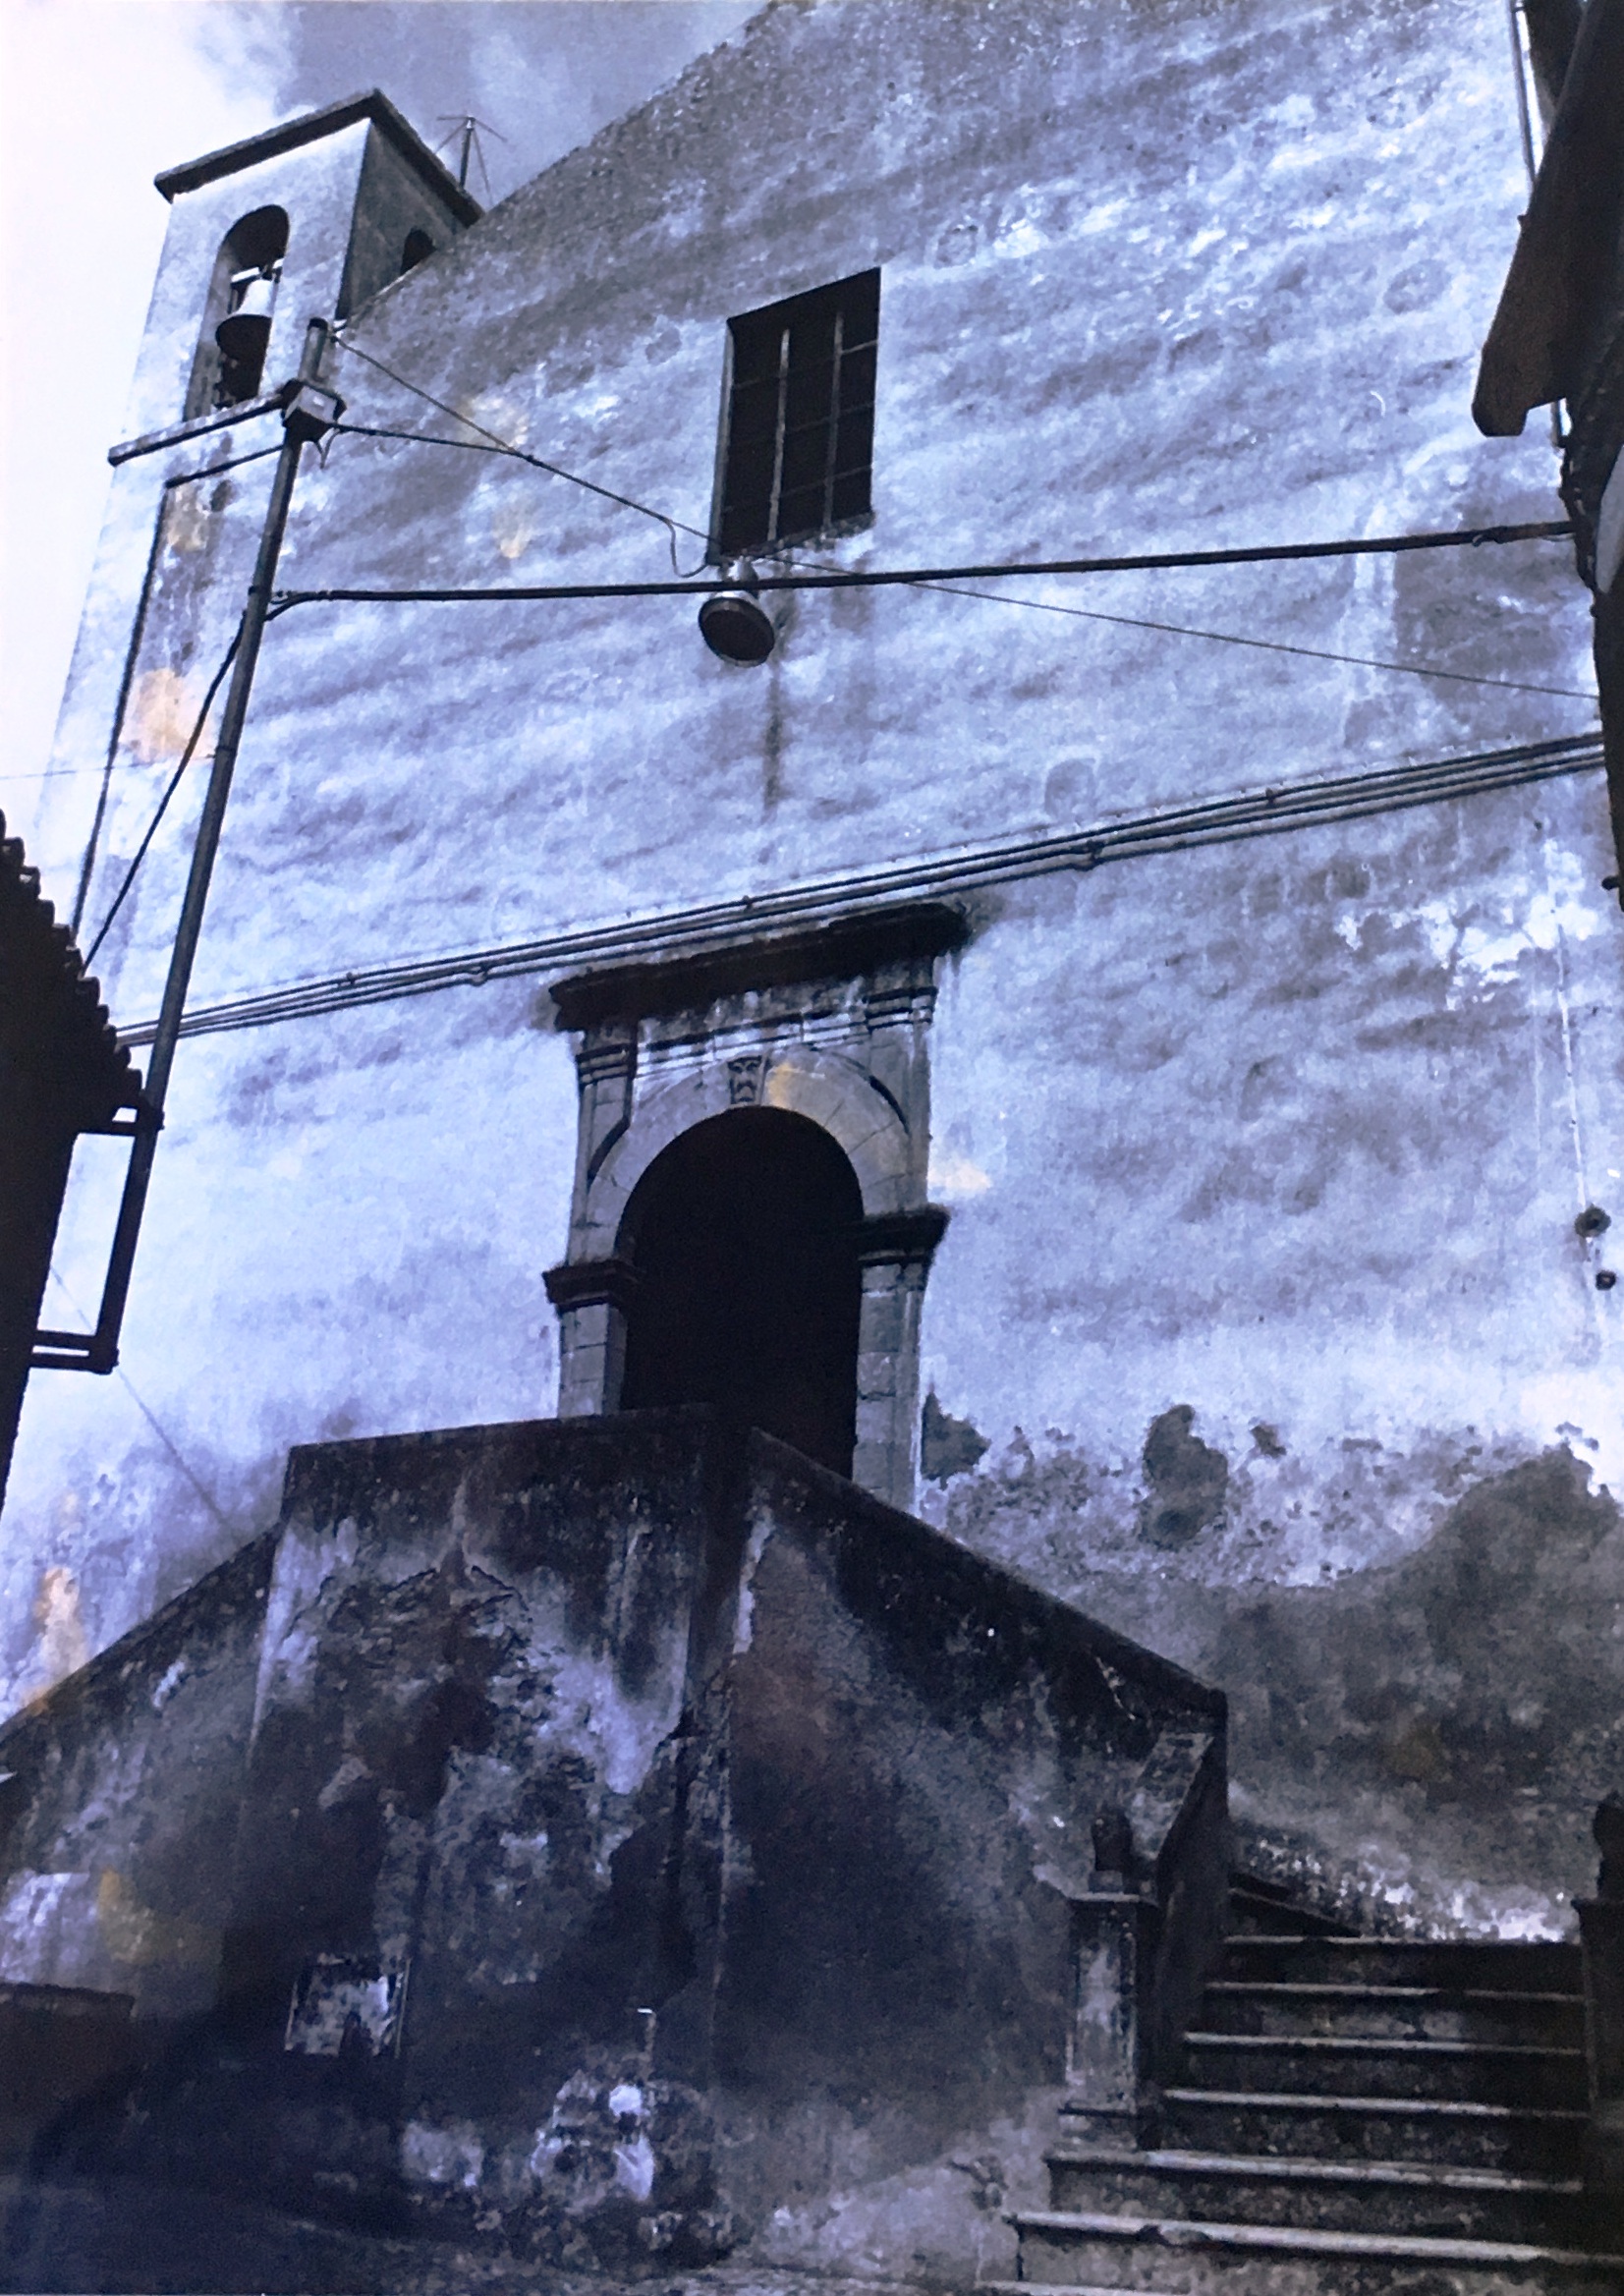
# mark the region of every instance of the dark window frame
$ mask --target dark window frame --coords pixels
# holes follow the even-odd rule
[[[874,403],[880,274],[876,267],[729,319],[726,386],[712,527],[712,556],[723,560],[863,526],[870,519]]]

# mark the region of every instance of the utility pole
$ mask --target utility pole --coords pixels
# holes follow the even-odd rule
[[[298,375],[282,388],[284,439],[279,453],[253,569],[235,644],[235,656],[134,1133],[134,1140],[95,1329],[91,1334],[38,1331],[34,1363],[42,1350],[49,1365],[108,1374],[117,1365],[121,1328],[173,1063],[216,857],[303,448],[327,433],[343,412],[343,400],[316,380],[329,333],[325,320],[308,320]]]

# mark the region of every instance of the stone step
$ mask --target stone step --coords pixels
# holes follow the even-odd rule
[[[1624,2258],[1533,2244],[1450,2239],[1071,2212],[1033,2212],[1012,2216],[1021,2236],[1022,2283],[1060,2288],[1137,2289],[1192,2296],[1224,2289],[1236,2296],[1619,2296]]]
[[[1579,1946],[1562,1942],[1440,1941],[1359,1937],[1231,1935],[1227,1941],[1219,1978],[1244,1982],[1323,1983],[1433,1987],[1453,1990],[1500,1989],[1574,1994],[1584,1991]]]
[[[1402,2162],[1266,2158],[1163,2150],[1133,2153],[1083,2144],[1048,2154],[1051,2207],[1056,2210],[1350,2230],[1584,2246],[1593,2218],[1578,2180],[1530,2179],[1497,2171]]]
[[[1190,2086],[1312,2095],[1350,2093],[1406,2100],[1430,2099],[1579,2109],[1587,2102],[1586,2069],[1583,2049],[1558,2050],[1474,2042],[1193,2032],[1185,2036]]]
[[[1582,2048],[1585,2036],[1583,1995],[1488,1988],[1454,1990],[1445,1988],[1318,1983],[1219,1981],[1207,1986],[1197,2021],[1203,2031],[1274,2035],[1313,2034],[1352,2037],[1508,2042],[1537,2046]]]
[[[1288,1887],[1251,1875],[1232,1874],[1228,1908],[1236,1931],[1249,1934],[1352,1936],[1359,1933],[1346,1923],[1304,1906]]]
[[[1176,2088],[1164,2092],[1164,2142],[1177,2149],[1251,2156],[1270,2155],[1330,2159],[1403,2160],[1497,2168],[1516,2174],[1564,2178],[1576,2175],[1588,2116],[1583,2112],[1446,2100]]]

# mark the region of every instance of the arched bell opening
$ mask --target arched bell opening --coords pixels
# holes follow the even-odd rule
[[[750,1106],[713,1117],[681,1134],[649,1164],[629,1201],[617,1243],[617,1258],[630,1268],[621,1408],[706,1404],[733,1421],[760,1428],[845,1477],[852,1474],[857,1423],[857,1368],[862,1290],[859,1245],[863,1196],[851,1162],[827,1132],[804,1116]]]
[[[185,411],[187,420],[253,399],[261,390],[276,291],[289,240],[289,216],[280,206],[266,206],[242,217],[224,237],[215,259]]]

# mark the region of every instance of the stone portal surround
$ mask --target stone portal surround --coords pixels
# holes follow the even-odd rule
[[[544,1278],[560,1323],[559,1417],[592,1416],[617,1409],[624,1367],[626,1319],[638,1273],[622,1247],[623,1220],[636,1186],[660,1152],[692,1126],[739,1106],[766,1106],[799,1114],[821,1126],[847,1153],[860,1186],[864,1215],[858,1243],[862,1276],[854,1481],[895,1506],[912,1507],[917,1457],[919,1337],[924,1283],[948,1214],[926,1201],[929,1139],[928,1043],[938,959],[961,946],[969,933],[963,914],[947,904],[917,904],[863,913],[835,924],[577,977],[552,986],[560,1026],[575,1036],[581,1112],[568,1254]]]

